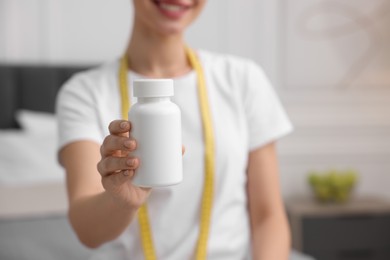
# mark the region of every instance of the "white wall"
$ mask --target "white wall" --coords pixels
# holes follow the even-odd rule
[[[305,182],[306,172],[312,169],[346,168],[351,167],[361,172],[361,180],[357,192],[361,194],[376,194],[390,197],[390,189],[386,188],[390,180],[390,85],[380,88],[341,89],[330,87],[318,88],[313,84],[303,87],[286,82],[286,66],[293,66],[300,80],[306,80],[300,74],[299,68],[313,69],[309,76],[315,73],[322,75],[330,69],[325,60],[315,56],[303,55],[296,57],[291,56],[305,50],[296,41],[305,41],[292,33],[293,16],[299,14],[298,10],[305,1],[295,2],[284,0],[209,0],[208,5],[201,17],[190,29],[187,35],[188,41],[192,46],[250,57],[262,65],[276,87],[296,128],[294,133],[280,142],[281,180],[283,192],[286,197],[295,194],[307,194],[309,190]],[[104,0],[0,0],[0,62],[87,63],[99,62],[118,57],[123,51],[130,32],[132,7],[129,0],[108,1]],[[325,0],[308,1],[312,3],[321,3]],[[316,43],[305,43],[314,48]],[[313,60],[319,63],[310,65]],[[359,4],[364,2],[345,2]],[[350,43],[347,48],[354,48]],[[340,64],[345,61],[340,58]]]
[[[286,195],[291,192],[304,194],[310,192],[303,181],[306,172],[311,169],[326,170],[332,168],[340,169],[353,168],[360,172],[360,182],[357,189],[357,194],[372,194],[390,197],[390,191],[387,186],[390,180],[390,44],[390,5],[388,0],[355,1],[302,0],[297,1],[280,0],[276,13],[279,17],[279,23],[275,30],[279,32],[277,67],[281,96],[296,128],[295,133],[281,142],[280,148],[281,152],[282,184]]]
[[[5,46],[0,49],[0,60],[10,62],[34,62],[57,63],[73,63],[77,62],[92,63],[114,58],[123,52],[130,30],[131,22],[131,8],[130,1],[124,0],[109,1],[98,0],[3,0],[0,12],[1,25],[0,30],[0,38]]]

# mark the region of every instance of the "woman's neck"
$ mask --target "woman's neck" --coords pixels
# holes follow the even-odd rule
[[[137,30],[135,27],[127,49],[127,53],[129,65],[130,68],[137,73],[147,77],[156,78],[171,78],[183,75],[189,72],[191,68],[186,56],[185,45],[182,35],[158,35],[149,33],[145,30]]]

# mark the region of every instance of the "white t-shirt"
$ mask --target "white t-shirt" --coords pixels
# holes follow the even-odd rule
[[[211,53],[203,50],[198,53],[205,74],[206,82],[214,129],[216,162],[215,179],[215,191],[208,250],[208,259],[234,260],[247,258],[250,250],[250,233],[247,207],[246,184],[247,178],[246,171],[249,152],[281,137],[291,131],[292,127],[272,87],[261,69],[254,63],[248,60],[232,56]],[[180,260],[193,258],[199,231],[200,209],[204,178],[204,145],[202,135],[202,123],[199,110],[196,75],[194,71],[173,80],[175,96],[171,99],[181,108],[182,118],[182,141],[186,148],[186,152],[183,158],[184,180],[180,185],[154,189],[148,201],[148,207],[155,248],[158,259]],[[115,61],[95,69],[77,74],[64,85],[58,96],[57,111],[59,118],[59,143],[60,147],[78,140],[91,140],[100,144],[108,133],[108,125],[113,120],[121,118],[121,106],[118,79],[119,62]],[[144,259],[137,220],[132,222],[124,233],[117,239],[104,245],[97,250],[95,259]],[[129,72],[129,81],[142,76]],[[128,93],[132,96],[131,86]],[[132,103],[137,102],[132,98]]]

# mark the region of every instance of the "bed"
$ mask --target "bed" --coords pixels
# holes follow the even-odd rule
[[[64,184],[64,172],[58,164],[55,157],[56,143],[56,123],[54,115],[55,97],[60,86],[74,73],[85,69],[90,66],[59,66],[9,65],[2,64],[0,68],[0,259],[5,260],[37,260],[52,259],[67,260],[87,259],[92,252],[81,245],[72,231],[66,216],[67,202]]]
[[[49,65],[43,66],[2,64],[0,68],[0,259],[5,260],[42,260],[46,259],[67,260],[88,259],[92,251],[81,245],[72,230],[66,216],[67,202],[64,184],[64,172],[58,164],[55,157],[57,127],[54,114],[55,98],[60,87],[73,73],[87,69],[91,66],[65,66]],[[293,251],[289,260],[311,260],[312,258]]]

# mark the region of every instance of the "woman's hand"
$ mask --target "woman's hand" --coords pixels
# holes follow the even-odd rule
[[[115,120],[110,123],[109,128],[110,135],[106,137],[100,149],[101,159],[97,166],[98,170],[101,175],[102,184],[104,188],[121,207],[134,209],[138,208],[145,203],[151,191],[151,188],[146,188],[134,186],[131,181],[139,164],[139,159],[135,157],[131,154],[136,148],[136,140],[129,135],[131,128],[131,124],[129,121],[121,120]]]

